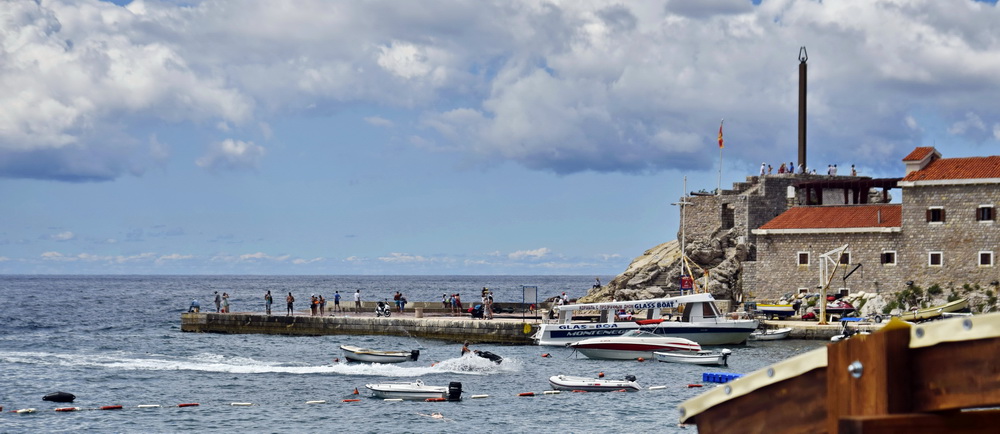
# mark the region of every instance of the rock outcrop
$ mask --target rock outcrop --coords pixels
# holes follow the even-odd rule
[[[579,302],[592,302],[612,300],[629,300],[664,297],[679,293],[682,268],[680,244],[676,239],[659,245],[648,250],[632,261],[628,268],[605,286],[593,289]],[[685,245],[686,254],[697,286],[705,289],[719,299],[742,300],[741,264],[753,246],[738,242],[739,238],[734,230],[718,233],[711,237],[689,240]]]

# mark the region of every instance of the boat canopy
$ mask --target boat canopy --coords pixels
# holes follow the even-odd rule
[[[704,316],[715,316],[720,315],[714,305],[715,298],[707,292],[687,295],[654,299],[608,302],[573,304],[558,306],[558,323],[568,323],[572,321],[573,312],[601,311],[601,317],[600,322],[615,322],[613,312],[622,310],[633,311],[647,310],[647,318],[655,319],[660,317],[662,309],[674,309],[684,304],[693,303],[702,303],[715,313]]]
[[[609,302],[605,302],[563,305],[558,307],[559,312],[574,311],[615,310],[642,310],[655,309],[676,308],[680,305],[695,302],[714,302],[715,300],[710,293],[699,293],[695,294],[655,299]]]

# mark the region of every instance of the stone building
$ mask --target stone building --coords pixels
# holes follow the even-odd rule
[[[955,289],[967,284],[997,290],[1000,271],[995,265],[995,256],[1000,244],[1000,228],[996,224],[995,206],[1000,202],[1000,157],[943,158],[933,147],[919,147],[904,158],[906,176],[901,179],[875,180],[861,178],[853,180],[797,180],[788,195],[788,209],[757,227],[749,225],[756,251],[754,259],[744,262],[743,293],[753,295],[759,300],[775,299],[787,293],[813,292],[822,285],[820,269],[828,261],[831,291],[897,292],[914,285],[926,288],[936,284],[945,289]],[[870,203],[872,198],[877,202],[888,202],[888,188],[901,188],[901,204]],[[883,195],[868,195],[865,189],[883,187]],[[839,258],[836,249],[845,245],[847,250]],[[820,256],[832,252],[829,261]]]

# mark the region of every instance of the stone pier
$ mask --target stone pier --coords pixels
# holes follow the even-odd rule
[[[181,318],[181,330],[185,332],[199,332],[245,334],[249,333],[262,334],[305,335],[315,336],[324,335],[383,335],[406,336],[462,342],[510,344],[533,344],[531,337],[537,330],[537,320],[529,317],[526,321],[519,318],[500,318],[492,320],[484,320],[454,317],[433,317],[415,318],[411,316],[394,316],[387,319],[361,315],[353,316],[266,315],[257,313],[202,313],[182,313]]]

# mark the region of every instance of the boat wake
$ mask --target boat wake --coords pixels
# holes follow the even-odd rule
[[[435,363],[429,362],[425,364],[417,362],[397,364],[359,363],[338,362],[324,365],[307,365],[284,362],[263,361],[248,357],[203,353],[185,357],[151,354],[140,357],[126,353],[107,353],[87,355],[38,352],[0,352],[0,363],[59,366],[74,369],[100,369],[130,371],[189,371],[243,374],[264,373],[305,374],[336,374],[348,376],[414,377],[444,373],[456,373],[470,375],[485,375],[520,370],[520,361],[507,359],[499,365],[481,357],[466,356]]]

